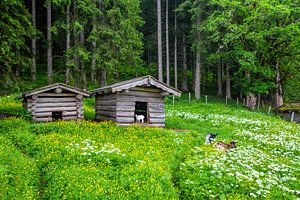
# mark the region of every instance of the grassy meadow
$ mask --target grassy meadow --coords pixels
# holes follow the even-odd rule
[[[92,121],[94,115],[93,106],[93,99],[88,99],[85,103],[85,114],[86,120],[65,122],[61,121],[46,123],[31,123],[30,116],[23,110],[21,101],[15,100],[15,95],[0,97],[0,113],[14,116],[0,120],[0,199],[255,199],[300,199],[300,125],[284,121],[276,116],[269,116],[261,112],[251,112],[230,102],[227,106],[220,99],[215,99],[207,104],[193,101],[190,105],[184,97],[176,100],[175,106],[172,106],[171,98],[166,99],[166,129],[134,126],[128,127],[119,127],[110,122],[99,123]],[[218,133],[217,140],[229,143],[233,140],[237,142],[237,148],[226,152],[214,149],[212,145],[205,145],[205,137],[208,132]]]

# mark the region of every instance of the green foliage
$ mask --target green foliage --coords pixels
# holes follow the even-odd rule
[[[18,95],[12,94],[10,95],[0,97],[0,114],[2,113],[15,116],[27,116],[27,111],[22,107],[22,103],[21,100],[16,100],[17,96]]]
[[[0,170],[1,188],[0,197],[6,199],[14,198],[19,199],[100,199],[104,198],[115,199],[251,199],[256,198],[277,199],[283,197],[287,199],[295,199],[300,192],[299,157],[299,141],[300,126],[294,123],[286,122],[275,116],[270,116],[257,112],[251,112],[243,108],[234,106],[233,101],[227,106],[221,100],[210,96],[208,104],[197,101],[187,102],[187,95],[185,94],[180,98],[176,97],[175,106],[171,105],[171,98],[166,98],[166,123],[167,129],[142,127],[138,126],[122,127],[117,126],[110,122],[99,123],[88,121],[61,121],[46,123],[33,123],[29,120],[14,117],[0,120]],[[237,148],[228,151],[218,150],[211,145],[204,144],[206,133],[218,133],[217,140],[226,142],[237,141]],[[2,106],[10,107],[13,101],[15,106],[21,107],[21,102],[4,97],[10,100],[2,101]],[[85,103],[85,108],[92,109],[94,105],[94,99],[88,99]]]
[[[1,180],[0,188],[0,199],[38,199],[39,172],[36,165],[35,161],[25,155],[13,144],[11,140],[1,134],[3,130],[1,130],[0,141],[0,182]]]
[[[0,72],[1,84],[8,88],[14,86],[14,81],[16,77],[14,72],[17,68],[20,71],[25,70],[29,66],[30,62],[29,53],[29,49],[26,43],[26,40],[31,37],[33,32],[30,20],[30,15],[24,5],[22,1],[17,0],[11,1],[5,1],[0,1],[0,11],[1,15],[0,20],[0,66],[1,64]]]
[[[237,69],[235,74],[242,84],[243,92],[248,93],[262,94],[270,92],[273,88],[277,87],[275,77],[275,68],[277,61],[280,66],[281,80],[280,84],[284,84],[291,72],[299,66],[291,61],[297,59],[299,55],[299,45],[300,25],[298,20],[296,20],[299,15],[299,9],[294,1],[286,1],[282,2],[276,1],[243,1],[237,0],[235,1],[210,1],[210,6],[213,11],[201,28],[208,36],[211,42],[217,44],[218,48],[214,53],[220,56],[211,56],[216,58],[222,57],[231,65],[235,66]]]

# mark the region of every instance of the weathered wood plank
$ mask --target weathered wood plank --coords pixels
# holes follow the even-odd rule
[[[62,115],[64,116],[62,117],[69,116],[74,116],[78,114],[77,111],[70,111],[72,112],[63,111]],[[83,112],[79,113],[83,115]]]
[[[115,92],[123,90],[132,88],[140,85],[144,85],[148,84],[148,80],[146,79],[143,79],[130,83],[124,85],[120,85],[116,87],[114,87],[112,88],[112,92]]]
[[[162,90],[158,88],[148,87],[133,87],[135,88],[130,88],[130,90],[135,91],[149,92],[160,93]]]
[[[106,111],[101,110],[97,110],[96,113],[98,115],[109,117],[116,117],[116,112]]]
[[[52,116],[52,112],[44,112],[40,113],[36,113],[35,116],[36,118],[43,117],[51,117]]]
[[[115,104],[119,107],[120,106],[135,106],[135,102],[133,101],[119,101]]]
[[[101,100],[97,99],[96,101],[96,105],[99,106],[112,106],[116,105],[116,100]]]
[[[117,97],[117,101],[119,102],[128,101],[135,102],[136,100],[135,96],[121,95]]]
[[[116,110],[116,106],[98,106],[97,104],[96,109],[97,110],[101,111],[99,110],[104,111],[110,111],[115,112]]]
[[[75,107],[50,107],[48,108],[37,108],[36,107],[35,112],[53,112],[68,111],[77,111],[77,108]]]
[[[36,107],[38,108],[49,107],[72,107],[77,106],[77,103],[75,102],[64,102],[62,103],[37,103]]]
[[[137,97],[139,96],[135,97],[135,101],[145,102],[154,103],[162,103],[165,101],[161,98],[157,98],[143,97]]]
[[[132,106],[117,106],[116,109],[117,113],[119,111],[135,111],[135,106],[134,105]]]
[[[128,92],[123,92],[119,94],[118,93],[118,97],[123,95],[132,96],[147,97],[159,98],[161,97],[160,93],[147,92],[137,91],[130,91]]]
[[[162,107],[149,107],[149,112],[152,113],[164,113],[164,108]]]
[[[132,110],[132,112],[118,111],[117,114],[117,116],[131,117],[134,117],[134,113]]]
[[[34,121],[39,122],[45,122],[52,121],[52,117],[47,117],[49,118],[33,118]]]
[[[150,118],[165,118],[165,113],[152,113],[150,112],[149,114]]]
[[[153,103],[149,102],[148,105],[148,107],[164,107],[165,105],[163,101],[161,102],[157,102]]]
[[[118,94],[112,94],[108,95],[97,95],[96,98],[98,100],[112,100],[116,99],[117,95]]]
[[[39,97],[74,97],[77,95],[74,93],[57,93],[59,94],[53,93],[41,93],[36,95]]]
[[[76,115],[72,115],[74,116],[67,116],[63,117],[63,120],[71,120],[78,119],[78,116]]]
[[[108,117],[97,115],[96,114],[96,118],[95,116],[96,120],[105,121],[116,121],[116,118],[112,117]]]
[[[135,122],[133,117],[122,117],[118,116],[116,119],[117,122],[122,123],[134,123]]]
[[[52,103],[67,102],[76,102],[76,99],[71,97],[66,97],[64,98],[38,98],[37,101],[39,103]]]
[[[150,123],[165,123],[165,118],[150,118]]]

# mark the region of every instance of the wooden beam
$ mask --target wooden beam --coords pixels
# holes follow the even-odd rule
[[[116,112],[106,111],[100,110],[96,110],[96,114],[99,115],[109,117],[116,117]]]
[[[62,103],[37,103],[36,106],[37,108],[50,107],[73,107],[77,105],[76,102],[66,102]]]
[[[77,107],[51,107],[47,108],[37,108],[36,107],[35,112],[55,112],[70,111],[77,111]]]
[[[150,123],[165,123],[165,118],[150,118]]]
[[[150,113],[152,112],[149,113],[150,119],[153,118],[165,118],[165,113]]]
[[[134,123],[135,121],[134,122],[134,117],[122,117],[118,116],[116,119],[117,122],[122,123]]]
[[[96,118],[95,116],[96,120],[105,121],[116,121],[116,118],[112,117],[103,116],[99,115],[96,114]]]
[[[117,114],[118,117],[121,116],[133,118],[134,116],[134,112],[119,111],[118,111]]]
[[[74,93],[58,93],[60,94],[52,93],[41,93],[36,95],[39,97],[74,97],[77,95]]]
[[[37,101],[39,103],[53,103],[68,102],[76,102],[76,99],[71,97],[66,97],[64,98],[38,98]]]
[[[45,117],[52,117],[52,112],[44,112],[42,113],[36,113],[35,116],[36,118]]]
[[[34,121],[39,122],[45,122],[52,121],[52,117],[46,117],[48,118],[44,117],[46,118],[33,118]]]
[[[132,88],[129,90],[136,91],[149,92],[160,93],[162,90],[158,88],[148,87],[135,87],[133,88]]]

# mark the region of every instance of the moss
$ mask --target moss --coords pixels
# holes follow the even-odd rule
[[[280,110],[278,111],[300,111],[300,102],[296,103],[290,103],[286,104],[278,109]]]

